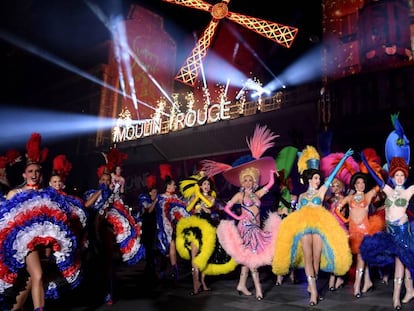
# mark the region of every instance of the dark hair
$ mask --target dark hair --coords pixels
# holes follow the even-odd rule
[[[321,171],[317,169],[310,168],[303,171],[302,176],[303,182],[307,185],[309,184],[309,180],[312,179],[313,176],[317,174],[321,177],[322,177]]]
[[[165,176],[165,181],[164,179],[165,183],[165,187],[166,187],[171,184],[174,180],[171,176]]]
[[[210,185],[210,188],[209,195],[215,191],[214,186],[211,180],[206,176],[202,178],[196,183],[200,186],[202,185],[204,181],[208,181]]]
[[[368,179],[366,174],[361,172],[356,172],[358,173],[353,174],[351,178],[350,183],[351,188],[355,190],[355,184],[358,178],[359,179],[363,179],[366,186],[367,188],[367,179]]]

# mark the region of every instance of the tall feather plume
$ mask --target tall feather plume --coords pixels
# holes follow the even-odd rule
[[[66,157],[66,155],[60,154],[53,159],[53,171],[57,173],[61,178],[65,180],[72,168],[72,164]]]
[[[41,135],[38,133],[32,133],[31,136],[27,142],[26,146],[26,150],[27,164],[38,163],[43,163],[46,158],[49,150],[46,148],[40,149],[41,141]]]
[[[123,162],[128,158],[128,154],[122,152],[118,149],[116,148],[112,148],[107,155],[107,166],[108,168],[111,172],[114,171],[115,167],[118,166],[122,166]]]
[[[151,174],[146,177],[146,185],[149,190],[153,188],[156,188],[157,183],[156,176],[152,174]]]
[[[302,174],[304,170],[308,169],[308,160],[314,159],[316,160],[320,160],[320,155],[315,147],[310,145],[307,145],[303,150],[303,151],[299,153],[297,166],[298,164],[298,170],[300,174]]]
[[[344,184],[349,185],[352,175],[360,171],[359,165],[352,156],[346,159],[343,165],[338,172],[336,176],[339,180],[341,180]],[[339,162],[343,158],[344,154],[342,153],[331,153],[321,159],[320,164],[320,169],[325,177],[329,176]]]
[[[253,136],[250,139],[246,138],[246,141],[249,148],[253,157],[253,158],[257,159],[261,157],[266,150],[274,146],[274,139],[280,136],[275,134],[265,125],[261,127],[260,125],[256,125]]]
[[[227,164],[210,160],[203,160],[200,162],[201,166],[201,170],[205,172],[206,176],[209,178],[213,176],[221,173],[231,168],[232,168],[232,166]]]
[[[161,164],[159,165],[160,177],[163,181],[168,181],[166,180],[171,179],[173,178],[171,164],[167,163],[163,164]]]

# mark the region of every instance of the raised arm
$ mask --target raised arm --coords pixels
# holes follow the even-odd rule
[[[339,171],[342,166],[348,157],[352,155],[353,154],[353,150],[350,148],[345,154],[335,167],[334,169],[328,177],[325,182],[324,185],[326,188],[330,188],[329,187],[336,175]]]
[[[381,189],[383,189],[385,186],[386,185],[382,179],[378,176],[374,170],[369,164],[363,152],[360,153],[361,161],[363,162],[367,169],[370,174]]]
[[[274,174],[278,174],[276,170],[271,170],[269,173],[269,182],[263,187],[254,193],[260,198],[269,192],[269,191],[274,184],[275,180],[274,179]]]

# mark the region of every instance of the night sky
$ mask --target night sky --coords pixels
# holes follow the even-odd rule
[[[86,71],[105,61],[107,57],[100,47],[111,38],[108,30],[92,11],[85,1],[73,0],[3,0],[0,5],[0,62],[3,78],[0,95],[1,104],[43,106],[40,99],[33,102],[32,98],[41,99],[43,87],[69,78],[73,75],[70,71],[41,58],[23,48],[29,46],[35,50],[49,53],[65,63]],[[268,0],[232,0],[229,4],[230,11],[240,13],[299,28],[299,32],[291,48],[287,49],[271,42],[267,55],[260,55],[271,69],[277,71],[285,67],[295,59],[319,43],[321,35],[321,1],[310,0],[302,1],[274,2],[272,6],[280,4],[281,8],[271,9]],[[89,2],[96,4],[106,16],[118,14],[127,15],[130,4],[135,3],[150,9],[164,17],[164,27],[178,43],[176,49],[189,48],[180,46],[179,42],[185,38],[202,32],[212,18],[209,13],[157,0],[116,0]],[[214,5],[218,1],[207,1]],[[182,53],[189,54],[191,49]]]

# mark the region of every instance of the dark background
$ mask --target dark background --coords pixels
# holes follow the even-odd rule
[[[47,53],[70,65],[86,71],[101,63],[105,63],[107,56],[103,45],[110,37],[110,33],[85,2],[80,0],[3,0],[0,5],[0,66],[3,78],[0,90],[0,104],[54,108],[59,111],[59,103],[47,103],[41,96],[48,96],[41,92],[46,86],[71,77],[73,73],[36,55],[25,48],[29,48]],[[259,55],[273,72],[278,72],[321,41],[321,1],[312,0],[300,1],[275,2],[266,0],[234,0],[229,3],[230,11],[240,13],[299,28],[299,32],[291,48],[287,49],[258,35],[261,44],[266,44],[267,55]],[[186,38],[200,35],[211,19],[211,15],[207,12],[157,0],[115,0],[111,1],[89,1],[99,8],[107,16],[121,14],[126,17],[131,4],[137,4],[152,10],[164,17],[164,27],[177,43],[177,54],[189,54],[191,50],[179,44]],[[224,18],[220,23],[233,23]],[[219,1],[206,1],[214,5]],[[176,66],[182,66],[179,61]]]

